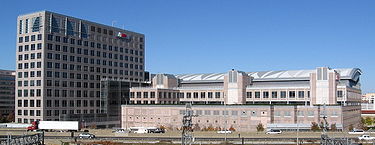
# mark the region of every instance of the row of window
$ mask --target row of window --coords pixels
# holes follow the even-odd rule
[[[179,93],[175,92],[158,92],[158,98],[172,99],[181,98],[202,98],[206,98],[207,95],[207,98],[220,98],[221,96],[221,92],[183,92]],[[131,92],[130,95],[131,98],[155,98],[155,92],[143,92],[143,94],[142,96],[142,92]]]
[[[95,88],[95,83],[81,82],[76,82],[70,81],[69,83],[69,87],[82,88]],[[51,80],[47,80],[46,82],[46,86],[49,87],[55,86],[56,87],[68,87],[68,82],[66,81],[61,81],[57,80],[53,81]],[[100,83],[96,83],[96,88],[100,88]]]
[[[51,90],[53,89],[47,89],[46,92],[46,96],[49,97],[74,97],[74,96],[78,98],[83,97],[89,97],[93,98],[94,97],[99,98],[100,96],[100,91],[95,91],[79,90],[61,90],[57,89]]]
[[[27,119],[23,119],[23,122],[22,122],[22,118],[17,118],[17,123],[28,123],[34,122],[36,120],[36,121],[40,121],[40,119],[30,119],[31,120]],[[21,110],[21,112],[22,112],[22,111]],[[29,121],[31,122],[28,122]]]
[[[28,78],[31,77],[29,78],[37,77],[41,77],[41,71],[32,71],[28,72],[18,72],[17,77],[18,78]],[[39,68],[41,67],[36,67]],[[39,66],[38,64],[37,66]]]
[[[121,75],[138,76],[143,76],[143,72],[134,71],[122,70],[115,69],[111,69],[96,67],[96,72],[99,73],[104,73],[113,74],[117,75],[117,74]],[[57,63],[47,62],[47,68],[53,69],[60,69],[60,68],[64,69],[68,69],[68,65],[66,64],[62,64],[62,68],[60,64],[61,63]],[[89,67],[85,65],[83,70],[86,71],[95,72],[95,68],[94,67],[90,67],[90,69],[88,70]],[[70,70],[74,70],[74,67],[75,65],[71,64],[70,63],[69,68]],[[78,71],[80,71],[82,70],[81,65],[76,65],[76,66]]]
[[[42,58],[42,54],[40,53],[32,53],[30,54],[18,55],[18,61],[26,60],[41,59]]]
[[[30,116],[41,116],[41,110],[18,110],[17,113],[17,115]]]
[[[75,73],[59,72],[47,71],[46,74],[47,74],[46,77],[53,78],[65,78],[76,79],[74,78],[78,79],[89,80],[100,80],[101,75],[96,75],[96,79],[95,79],[95,75],[83,74],[76,73],[75,75]],[[68,76],[69,74],[69,78]]]
[[[74,56],[63,55],[59,54],[47,53],[47,59],[51,59],[67,61],[73,62],[88,63],[93,64],[106,66],[123,67],[128,68],[129,66],[129,64],[128,63],[108,61],[107,60],[93,59],[94,58],[90,59],[85,57],[84,56],[82,60],[82,57]],[[143,63],[143,59],[142,58],[132,57],[125,56],[125,61],[129,61],[138,63]],[[143,65],[139,65],[139,66],[139,68],[137,64],[134,65],[135,70],[136,69],[143,69]],[[22,55],[19,55],[20,60],[22,60]],[[130,64],[130,68],[133,68],[133,64]],[[38,57],[39,58],[42,56]],[[26,56],[25,57],[26,59]],[[34,57],[35,59],[35,56]]]
[[[47,100],[46,103],[46,107],[57,107],[55,108],[62,107],[100,107],[100,100],[69,100]]]
[[[18,52],[25,52],[23,51],[27,52],[26,51],[41,50],[42,48],[42,43],[36,43],[38,44],[23,45],[18,46]]]
[[[192,114],[200,116],[205,115],[222,115],[241,116],[249,116],[247,115],[253,116],[257,116],[257,111],[240,111],[234,110],[230,111],[224,110],[226,111],[212,110],[194,110]],[[275,111],[274,114],[275,117],[279,117],[283,116],[286,117],[290,117],[291,115],[291,111]],[[314,116],[314,111],[306,111],[299,110],[297,116],[301,117],[305,116],[305,112],[307,116],[312,117]],[[333,111],[329,114],[333,117],[337,117],[338,115],[339,114],[335,111]],[[180,115],[182,115],[186,113],[186,110],[180,110]],[[265,114],[268,112],[266,111],[261,111],[261,114]]]
[[[288,98],[297,98],[295,97],[301,98],[305,98],[305,97],[309,98],[310,96],[310,91],[306,91],[308,92],[306,94],[305,91],[264,91],[260,92],[261,91],[256,91],[254,92],[246,92],[246,98]],[[295,93],[297,92],[297,94]]]
[[[46,116],[60,116],[58,115],[62,114],[64,115],[68,113],[67,111],[69,111],[69,115],[70,114],[89,114],[87,113],[94,114],[95,112],[95,110],[92,109],[90,110],[83,109],[82,111],[80,110],[76,110],[74,113],[74,110],[53,110],[53,112],[52,114],[52,110],[47,110],[46,112]],[[101,110],[97,109],[96,108],[96,113],[100,113],[100,111]]]
[[[32,41],[31,42],[39,40],[42,40],[42,34],[37,34],[39,35],[34,35],[22,37],[18,37],[18,43],[28,42]]]
[[[26,80],[22,81],[18,81],[17,83],[18,87],[23,87],[21,86],[25,87],[32,86],[30,87],[35,86],[41,86],[41,80]]]
[[[29,19],[24,19],[26,20],[19,20],[19,28],[18,33],[21,34],[25,33],[29,33]],[[39,17],[33,17],[31,20],[31,24],[32,32],[38,32],[40,30],[41,24],[40,26],[41,22],[41,16],[37,16]]]
[[[69,44],[81,46],[95,48],[112,51],[120,52],[124,53],[129,53],[129,50],[126,48],[115,46],[99,43],[92,42],[79,40],[79,39],[77,40],[73,38],[62,37],[62,38],[59,36],[54,36],[50,34],[48,35],[47,36],[47,40],[51,41],[60,42],[68,44],[69,42]],[[137,47],[137,48],[141,49],[144,49],[144,45],[142,44],[138,44]],[[105,37],[104,39],[103,37],[103,41],[106,41]],[[114,39],[109,39],[115,41],[117,41]],[[22,37],[19,37],[19,39],[21,38],[22,40]]]
[[[64,45],[62,46],[58,44],[52,45],[54,44],[48,43],[47,44],[47,49],[50,50],[66,52],[77,54],[80,54],[89,55],[89,49],[79,48],[64,46]],[[105,50],[120,52],[133,55],[139,56],[143,56],[143,51],[139,50],[140,51],[126,48],[125,49],[121,47],[113,47],[110,45],[109,45],[107,50],[107,45],[103,44],[102,46],[100,43],[97,43],[97,47],[102,48]],[[90,50],[90,52],[91,56],[95,56],[95,50]],[[97,51],[97,56],[100,57],[100,51]],[[108,52],[105,51],[103,51],[103,54]],[[91,44],[96,44],[93,42],[91,42]],[[109,54],[113,54],[110,52],[107,53]],[[119,53],[114,53],[117,54]]]
[[[58,17],[50,15],[51,18],[47,18],[47,23],[51,24],[50,25],[47,29],[49,31],[56,33],[64,32],[66,35],[71,36],[78,36],[82,38],[93,37],[95,36],[95,34],[107,36],[107,35],[112,36],[116,35],[115,34],[114,30],[107,29],[94,26],[75,19]],[[142,42],[144,41],[142,37],[140,37],[138,42]],[[89,27],[91,32],[88,36]],[[20,24],[22,24],[22,21],[20,21]],[[79,28],[79,29],[76,28],[80,27]],[[121,40],[124,41],[126,40]]]
[[[19,107],[41,107],[41,100],[18,100],[17,105]]]
[[[23,89],[18,89],[18,97],[41,97],[41,89],[25,89],[21,90]]]

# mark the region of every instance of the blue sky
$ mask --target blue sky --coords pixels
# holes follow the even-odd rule
[[[153,73],[173,73],[171,74],[225,72],[233,68],[244,71],[289,70],[302,69],[314,69],[315,67],[326,66],[334,68],[348,68],[357,67],[363,70],[362,81],[362,89],[364,93],[375,92],[375,64],[373,59],[375,50],[375,1],[369,0],[353,1],[337,0],[252,0],[124,0],[113,1],[85,0],[37,1],[9,0],[2,2],[0,12],[1,19],[0,54],[0,69],[15,69],[16,19],[18,15],[43,10],[48,10],[104,24],[111,25],[112,21],[116,21],[115,26],[142,33],[146,35],[146,69]]]

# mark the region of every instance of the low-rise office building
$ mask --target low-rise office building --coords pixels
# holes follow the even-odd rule
[[[15,71],[5,70],[0,70],[0,115],[5,116],[9,115],[14,113],[15,103]]]
[[[175,128],[180,125],[182,114],[185,106],[177,104],[193,103],[193,109],[199,117],[193,121],[202,126],[210,126],[223,128],[221,124],[223,120],[230,119],[227,128],[233,126],[243,131],[254,130],[256,124],[261,123],[266,126],[282,126],[288,124],[311,124],[313,121],[318,123],[322,121],[320,117],[324,111],[327,116],[330,124],[335,124],[338,129],[347,129],[351,126],[357,126],[360,121],[360,112],[361,92],[359,78],[361,74],[360,70],[355,68],[347,69],[333,69],[325,67],[321,67],[311,70],[276,71],[258,72],[245,72],[233,70],[226,73],[173,75],[167,74],[161,74],[155,75],[152,79],[151,85],[147,87],[134,87],[130,88],[130,105],[122,105],[122,127],[125,128],[137,126],[156,126],[161,125]],[[235,114],[238,113],[238,117],[223,117],[226,115]],[[166,104],[164,105],[151,105],[149,104]],[[243,113],[241,117],[240,112]]]

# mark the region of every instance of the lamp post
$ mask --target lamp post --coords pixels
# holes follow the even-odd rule
[[[226,109],[226,104],[224,99],[224,116],[225,122],[224,126],[225,130],[224,129],[225,133],[225,143],[227,140],[227,123],[226,112],[227,114]]]
[[[297,115],[296,113],[297,117],[297,145],[299,145],[299,122],[298,118],[299,110],[297,110]]]

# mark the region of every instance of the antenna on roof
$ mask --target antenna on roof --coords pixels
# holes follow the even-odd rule
[[[118,21],[113,20],[112,23],[112,27],[114,27],[114,24]]]

